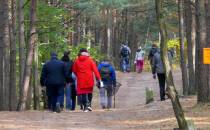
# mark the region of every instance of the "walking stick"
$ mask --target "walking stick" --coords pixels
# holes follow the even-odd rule
[[[115,107],[115,91],[116,87],[114,87],[114,109]]]

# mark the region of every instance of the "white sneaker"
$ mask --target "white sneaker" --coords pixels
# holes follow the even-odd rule
[[[84,110],[84,112],[89,112],[88,108],[87,110]]]
[[[87,107],[87,110],[92,111],[92,108],[91,107]]]

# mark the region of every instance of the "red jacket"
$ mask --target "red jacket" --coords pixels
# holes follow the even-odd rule
[[[94,80],[94,75],[98,80],[102,80],[101,79],[99,72],[95,63],[89,56],[82,56],[84,55],[80,56],[75,60],[73,67],[73,71],[75,74],[77,78],[77,95],[84,94],[92,93],[93,92]]]

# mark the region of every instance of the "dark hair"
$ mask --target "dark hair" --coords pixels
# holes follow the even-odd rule
[[[70,53],[70,51],[66,51],[65,50],[64,55],[67,55],[67,57]]]
[[[63,57],[60,59],[65,62],[69,62],[70,60],[69,56],[64,53]]]
[[[79,52],[79,53],[86,52],[87,52],[87,49],[85,48],[81,48]]]
[[[80,56],[82,52],[88,52],[86,48],[81,48],[79,51],[78,56]]]
[[[157,45],[153,43],[152,46],[152,47],[156,48],[154,47],[157,47]]]

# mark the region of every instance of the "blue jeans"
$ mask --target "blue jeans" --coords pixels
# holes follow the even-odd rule
[[[128,57],[123,57],[121,60],[121,67],[123,72],[128,72],[130,70],[129,59]]]
[[[66,109],[71,110],[72,108],[72,96],[71,98],[72,94],[72,90],[70,84],[67,84],[65,89],[66,101]]]

